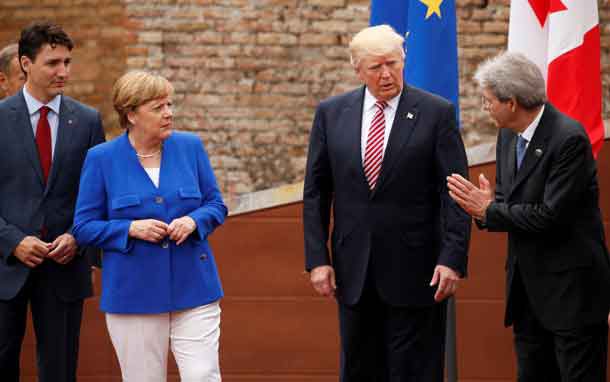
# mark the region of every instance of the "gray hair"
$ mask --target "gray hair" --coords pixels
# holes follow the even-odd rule
[[[507,101],[515,97],[518,104],[526,109],[530,110],[542,105],[546,102],[547,98],[546,93],[546,85],[542,74],[538,66],[524,55],[520,53],[510,52],[504,52],[486,61],[479,66],[474,76],[475,80],[481,88],[487,88],[501,101]]]
[[[18,56],[18,44],[9,44],[0,51],[0,71],[7,75],[9,74],[10,66],[12,59]]]
[[[368,27],[362,30],[355,35],[349,44],[350,60],[354,67],[358,66],[363,57],[370,55],[383,55],[394,52],[399,52],[404,60],[405,54],[403,47],[404,38],[394,30],[391,26],[385,24],[376,26]]]

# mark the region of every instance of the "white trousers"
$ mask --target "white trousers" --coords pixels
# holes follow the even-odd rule
[[[182,382],[221,382],[218,353],[220,330],[220,307],[218,301],[210,304],[182,311],[158,314],[106,314],[107,327],[120,365],[123,382],[165,382],[167,378],[167,370],[168,350],[170,345],[179,370]]]

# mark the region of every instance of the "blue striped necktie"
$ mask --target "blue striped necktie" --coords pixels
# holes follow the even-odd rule
[[[522,137],[522,135],[517,136],[516,152],[517,166],[517,170],[519,170],[521,166],[524,156],[525,156],[526,148],[528,140]]]

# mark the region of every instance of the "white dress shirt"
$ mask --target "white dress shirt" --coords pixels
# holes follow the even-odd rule
[[[155,167],[145,167],[144,169],[155,186],[158,188],[159,186],[160,169],[159,167],[153,168]]]
[[[36,136],[37,125],[40,117],[40,107],[47,106],[50,110],[47,116],[51,132],[51,138],[52,158],[54,158],[55,149],[57,137],[61,99],[61,94],[59,94],[52,99],[49,103],[45,104],[42,103],[29,94],[25,85],[22,89],[28,110],[33,131],[34,137]]]
[[[369,130],[375,114],[377,110],[376,104],[377,100],[370,92],[367,87],[365,90],[362,118],[361,139],[361,159],[364,164],[364,160]],[[383,152],[385,153],[392,126],[396,113],[402,90],[399,94],[387,102],[388,106],[384,109],[385,125],[383,148]]]

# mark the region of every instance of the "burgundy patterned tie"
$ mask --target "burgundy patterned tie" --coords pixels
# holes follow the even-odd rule
[[[46,184],[47,181],[52,159],[51,134],[50,128],[47,116],[50,109],[46,106],[44,106],[39,109],[40,115],[36,131],[36,141],[41,165],[43,172],[43,177]]]
[[[384,110],[387,106],[386,101],[377,101],[375,105],[377,109],[373,118],[368,134],[364,160],[364,170],[370,189],[374,189],[380,172],[383,156],[383,152],[385,129],[385,121]]]

